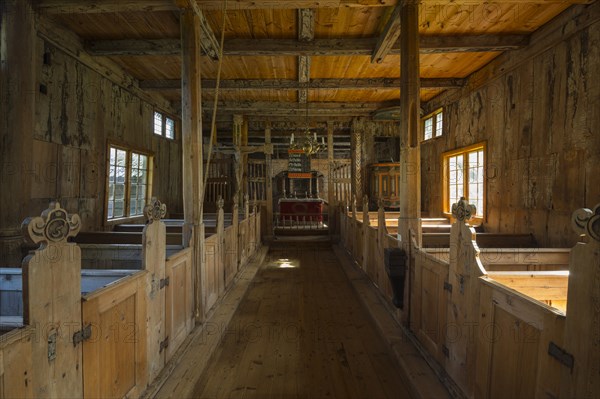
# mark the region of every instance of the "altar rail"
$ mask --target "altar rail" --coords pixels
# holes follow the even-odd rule
[[[0,299],[10,298],[0,308],[0,398],[74,397],[95,398],[138,398],[171,358],[194,327],[193,279],[195,274],[193,248],[182,248],[167,255],[167,228],[161,217],[165,214],[157,201],[149,211],[150,222],[143,229],[141,243],[140,270],[81,270],[81,248],[75,243],[67,242],[67,238],[77,236],[80,222],[77,215],[70,216],[55,203],[39,217],[24,223],[33,244],[43,244],[24,260],[23,269],[0,269]],[[235,214],[232,225],[224,229],[224,213],[219,212],[215,232],[205,239],[202,288],[204,312],[208,311],[224,293],[239,271],[260,246],[260,217],[255,211],[238,224]],[[136,246],[126,251],[138,251]]]
[[[589,237],[572,249],[538,248],[480,248],[480,234],[462,220],[457,220],[452,226],[447,248],[421,248],[413,238],[407,249],[409,262],[405,289],[404,308],[395,315],[409,328],[433,361],[446,372],[452,381],[451,386],[459,395],[472,398],[517,397],[600,397],[600,380],[590,371],[600,369],[600,353],[594,349],[600,345],[596,327],[600,322],[600,309],[593,305],[600,300],[596,277],[600,270],[600,205],[593,210],[578,211],[574,217],[580,233],[585,232]],[[362,212],[362,220],[358,219],[355,205],[350,214],[345,210],[341,212],[341,243],[387,299],[391,302],[392,292],[383,264],[383,250],[387,247],[398,247],[403,244],[387,233],[385,213],[380,209],[376,223],[379,227],[368,226],[374,218],[367,212]],[[501,236],[497,236],[493,246],[502,247]]]

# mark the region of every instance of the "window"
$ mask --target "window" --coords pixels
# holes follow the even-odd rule
[[[443,132],[443,109],[441,109],[423,118],[423,129],[424,135],[423,140],[428,140],[437,137],[441,136]]]
[[[465,197],[469,203],[476,205],[476,216],[483,217],[484,212],[485,194],[484,177],[485,161],[485,145],[483,143],[443,154],[444,182],[444,212],[450,213],[452,205],[460,200],[461,197]]]
[[[150,165],[151,159],[149,155],[118,147],[110,146],[108,167],[107,220],[143,215],[143,210],[149,197],[150,175]]]
[[[175,139],[175,120],[159,112],[154,111],[154,134],[165,137],[169,139]]]

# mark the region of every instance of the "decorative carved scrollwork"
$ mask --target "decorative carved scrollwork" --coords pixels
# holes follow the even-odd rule
[[[218,200],[217,201],[217,206],[219,210],[223,209],[224,205],[224,198],[223,200],[222,196],[219,196]]]
[[[597,241],[600,241],[600,203],[592,210],[586,208],[582,208],[575,211],[572,216],[572,224],[574,231],[581,235],[586,235]]]
[[[144,210],[144,214],[146,217],[149,223],[163,219],[166,215],[166,204],[162,204],[156,197],[152,197],[151,202],[145,206]]]
[[[382,198],[378,198],[377,203],[378,209],[383,209],[384,207],[383,200]]]
[[[66,241],[68,237],[75,237],[81,228],[81,221],[79,215],[76,214],[70,215],[61,207],[59,202],[51,202],[49,208],[42,212],[41,216],[37,217],[30,217],[24,220],[22,224],[22,231],[25,238],[35,244],[42,243],[57,243]]]
[[[452,209],[451,211],[453,216],[458,220],[462,222],[470,221],[476,213],[476,207],[473,205],[468,203],[465,197],[461,197],[461,199],[456,203],[452,205]]]

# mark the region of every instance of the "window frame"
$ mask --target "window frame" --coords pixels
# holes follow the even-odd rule
[[[426,142],[444,136],[444,127],[445,123],[444,108],[442,107],[426,115],[425,117],[421,118],[421,122],[422,134],[421,141]],[[431,121],[431,132],[432,136],[429,138],[425,138],[425,126],[430,119]],[[442,128],[438,129],[438,115],[441,115],[441,127]]]
[[[443,191],[442,200],[442,206],[443,214],[447,217],[452,217],[449,201],[450,197],[449,184],[449,180],[450,176],[449,171],[449,159],[458,155],[463,155],[463,196],[468,199],[469,197],[469,183],[468,174],[469,170],[468,155],[473,152],[483,151],[483,187],[482,198],[483,210],[477,210],[478,214],[473,216],[472,224],[479,224],[485,221],[487,209],[487,186],[486,182],[488,157],[487,156],[487,143],[486,141],[442,153],[442,165],[442,187]]]
[[[152,195],[154,154],[147,150],[138,148],[116,141],[108,140],[106,147],[106,155],[104,172],[106,173],[105,180],[105,194],[103,220],[105,226],[109,226],[126,222],[142,220],[144,216],[143,214],[131,216],[129,214],[131,207],[130,201],[131,185],[131,162],[133,153],[146,156],[147,158],[147,178],[145,203],[147,204]],[[108,218],[109,190],[109,181],[110,175],[109,171],[110,163],[110,153],[112,148],[126,152],[126,162],[125,160],[126,169],[124,193],[124,216],[118,217]]]
[[[154,109],[152,116],[152,132],[153,136],[161,137],[172,141],[176,141],[178,137],[178,125],[177,120],[173,117],[167,114],[156,109]],[[172,121],[173,125],[173,137],[167,137],[167,120]],[[159,135],[156,131],[156,116],[160,114],[161,120],[161,132]]]

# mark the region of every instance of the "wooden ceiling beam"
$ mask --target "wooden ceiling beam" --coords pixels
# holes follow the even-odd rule
[[[397,102],[392,103],[388,102],[381,103],[377,102],[363,103],[315,102],[305,104],[301,104],[294,102],[259,102],[250,101],[246,102],[219,102],[218,109],[224,113],[236,113],[241,115],[286,116],[306,116],[308,113],[308,117],[329,115],[330,116],[367,116],[377,109],[398,105]]]
[[[380,35],[372,55],[371,60],[372,63],[381,63],[397,42],[400,35],[400,14],[401,4],[399,3],[393,10],[385,26]]]
[[[257,79],[221,80],[220,85],[220,90],[238,90],[242,89],[253,90],[287,90],[316,89],[396,89],[400,88],[400,78],[362,78],[360,79],[314,79],[309,82],[302,83],[295,80],[287,79]],[[463,87],[466,83],[465,79],[455,78],[421,78],[421,88],[439,88],[446,89]],[[181,82],[178,78],[169,80],[148,80],[140,82],[140,88],[147,90],[177,90],[181,88]],[[216,87],[216,80],[202,80],[202,86],[203,90],[214,90]]]
[[[146,12],[163,11],[176,11],[177,7],[172,0],[37,0],[35,3],[38,10],[51,14],[79,14],[125,12],[133,12],[142,11]],[[397,4],[399,0],[257,0],[228,0],[228,10],[257,9],[290,9],[313,8],[365,7],[391,7]],[[507,3],[520,4],[524,3],[545,5],[552,4],[591,4],[594,0],[487,0],[486,3]],[[433,4],[437,6],[452,5],[474,5],[474,0],[422,0],[421,4],[427,6]],[[223,0],[196,0],[198,7],[204,10],[220,10],[223,6]]]
[[[180,8],[190,8],[197,15],[200,31],[201,43],[201,47],[204,54],[207,55],[214,60],[218,60],[220,52],[220,45],[202,11],[199,7],[195,0],[175,0],[175,4]]]
[[[298,40],[301,42],[308,43],[314,41],[315,19],[315,15],[314,10],[306,8],[298,10]],[[300,55],[298,58],[298,83],[308,83],[310,80],[311,60],[310,56]],[[308,101],[308,88],[300,88],[298,91],[298,102],[305,105]]]
[[[231,39],[225,42],[223,52],[225,56],[354,56],[365,55],[372,56],[378,41],[378,38],[354,38],[350,39],[316,39],[311,42],[303,42],[291,39]],[[529,35],[507,35],[485,34],[487,35],[455,36],[420,36],[420,52],[425,54],[432,53],[464,52],[503,51],[525,47],[529,42]],[[143,40],[135,39],[126,39],[122,40],[99,40],[86,42],[86,48],[90,54],[98,56],[142,55],[179,55],[181,46],[178,39]],[[389,55],[400,55],[400,47],[397,42],[390,50]]]

